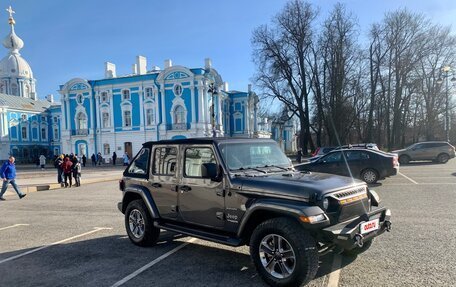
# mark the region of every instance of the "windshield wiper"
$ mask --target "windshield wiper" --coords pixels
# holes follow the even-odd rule
[[[265,165],[263,166],[257,166],[257,168],[262,168],[273,167],[281,169],[285,171],[289,171],[291,169],[283,167],[276,165]]]
[[[251,167],[242,167],[238,169],[230,169],[230,171],[241,171],[254,170],[265,174],[268,172],[257,168]]]

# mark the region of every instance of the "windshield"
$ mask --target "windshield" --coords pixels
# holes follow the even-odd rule
[[[219,147],[223,158],[227,166],[230,170],[234,170],[250,168],[270,166],[272,165],[284,167],[291,167],[291,163],[287,156],[280,150],[276,143],[270,142],[256,142],[252,141],[247,143],[222,143]]]

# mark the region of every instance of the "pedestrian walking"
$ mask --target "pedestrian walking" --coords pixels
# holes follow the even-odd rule
[[[72,161],[70,161],[69,157],[65,157],[62,166],[63,166],[64,180],[65,187],[71,187],[72,185],[72,168],[73,164]]]
[[[39,161],[41,167],[41,170],[44,170],[46,162],[46,157],[42,154],[41,156],[40,154]]]
[[[103,157],[102,159],[102,157],[101,152],[98,152],[97,157],[97,162],[99,166],[101,165]]]
[[[296,161],[299,163],[301,163],[302,159],[302,152],[300,148],[297,152]]]
[[[96,155],[93,153],[91,157],[92,166],[96,166],[96,162],[97,158],[96,160]]]
[[[9,183],[12,185],[14,190],[15,190],[19,197],[21,199],[27,195],[23,193],[22,193],[17,185],[15,180],[16,176],[16,168],[14,163],[16,159],[12,156],[10,156],[8,161],[5,162],[0,169],[0,174],[3,182],[2,184],[2,188],[0,194],[0,200],[5,200],[3,196],[7,189]]]
[[[117,155],[115,151],[114,150],[112,157],[113,165],[116,165]]]
[[[57,158],[54,162],[54,166],[57,170],[57,180],[61,185],[61,187],[64,187],[64,178],[63,167],[63,163],[64,155],[62,154],[57,157]]]
[[[77,159],[74,161],[73,170],[73,177],[75,181],[75,186],[78,187],[80,186],[81,169],[81,165],[79,161]]]
[[[125,152],[123,156],[123,164],[124,166],[128,166],[130,159],[127,153]]]
[[[82,156],[82,166],[85,167],[86,165],[87,158],[84,153]]]

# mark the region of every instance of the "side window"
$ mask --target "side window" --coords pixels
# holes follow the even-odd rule
[[[185,156],[184,177],[196,177],[203,178],[202,169],[207,169],[205,170],[216,168],[216,161],[215,156],[211,148],[201,147],[197,147],[193,148],[187,148],[185,151]]]
[[[349,151],[345,153],[347,160],[350,161],[360,160],[361,158],[361,152],[357,151]]]
[[[176,171],[177,157],[177,147],[157,147],[155,150],[154,155],[152,171],[153,175],[159,175],[174,176]]]
[[[133,174],[139,174],[143,175],[147,174],[148,165],[149,153],[149,149],[147,148],[143,148],[138,154],[128,169],[128,173]]]
[[[330,163],[338,162],[341,161],[341,154],[340,152],[336,152],[328,155],[323,158],[323,162]]]
[[[360,155],[360,159],[365,160],[370,158],[369,154],[365,152],[361,152]]]

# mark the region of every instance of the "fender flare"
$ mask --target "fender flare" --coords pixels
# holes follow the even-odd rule
[[[312,216],[321,214],[325,212],[318,206],[311,206],[300,204],[294,204],[290,202],[283,201],[269,200],[259,200],[250,206],[247,211],[244,215],[240,224],[237,234],[238,237],[240,237],[246,232],[245,228],[250,220],[255,214],[260,211],[272,212],[295,218],[297,220],[303,225],[311,227],[313,225],[299,221],[299,216]]]
[[[132,194],[139,195],[145,204],[150,214],[153,219],[157,219],[159,218],[159,214],[158,209],[150,193],[147,189],[147,188],[140,186],[130,186],[125,189],[125,190],[122,201],[122,212],[124,213],[127,207],[127,204],[125,204],[126,200],[125,199]]]

